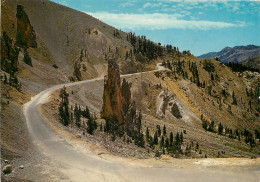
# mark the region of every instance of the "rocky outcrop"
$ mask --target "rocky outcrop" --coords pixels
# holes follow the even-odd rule
[[[156,113],[160,118],[164,118],[166,115],[166,111],[172,115],[176,118],[178,119],[182,118],[182,115],[179,104],[177,101],[176,97],[173,93],[168,90],[163,90],[159,95],[157,101],[157,111]]]
[[[101,117],[114,123],[117,123],[118,132],[122,132],[123,130],[123,118],[124,120],[123,113],[124,113],[123,109],[124,103],[122,94],[121,89],[121,83],[120,78],[119,67],[115,60],[116,59],[109,59],[108,62],[108,74],[106,78],[105,76],[104,83],[103,104],[102,110],[101,113]]]
[[[194,126],[194,122],[199,122],[200,120],[195,114],[192,110],[191,110],[185,105],[183,103],[175,94],[168,90],[163,90],[159,95],[157,99],[157,110],[156,115],[161,118],[173,121],[177,121],[184,122],[189,125],[192,126]]]
[[[182,116],[179,109],[178,105],[175,103],[174,103],[171,108],[171,111],[174,116],[179,119],[183,117]]]
[[[126,115],[128,110],[129,110],[129,108],[131,104],[131,94],[130,87],[131,87],[130,83],[129,83],[124,79],[123,79],[121,91],[123,98],[123,109],[124,115]]]
[[[80,63],[76,62],[75,62],[74,66],[74,70],[73,74],[76,80],[81,81],[82,79],[81,71],[80,70],[81,66]]]
[[[34,30],[26,13],[22,5],[17,5],[17,15],[16,13],[17,21],[17,31],[16,42],[17,46],[22,47],[29,47],[36,48],[37,46],[36,39],[36,35]]]
[[[105,76],[104,82],[103,105],[101,112],[101,117],[106,120],[106,128],[107,132],[109,132],[116,135],[121,136],[125,133],[129,136],[134,137],[138,140],[140,136],[141,126],[141,120],[142,116],[141,113],[136,111],[135,103],[131,99],[131,92],[130,88],[132,83],[128,83],[124,78],[121,86],[121,83],[119,71],[119,67],[115,60],[116,59],[109,59],[108,64],[108,74],[106,78]]]

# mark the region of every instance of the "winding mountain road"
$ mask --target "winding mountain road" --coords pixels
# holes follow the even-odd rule
[[[232,167],[213,167],[209,168],[198,165],[194,167],[180,168],[175,165],[154,165],[146,166],[131,164],[126,163],[128,162],[122,162],[104,159],[92,152],[73,147],[65,138],[54,130],[42,116],[39,110],[39,106],[45,103],[52,92],[63,87],[64,86],[69,87],[74,85],[85,84],[97,81],[103,80],[103,77],[94,79],[71,83],[56,85],[41,92],[32,98],[29,102],[24,105],[23,110],[30,135],[38,150],[45,156],[55,163],[52,167],[59,171],[62,175],[62,177],[57,177],[57,181],[96,181],[100,182],[105,181],[150,181],[213,181],[259,181],[259,174],[257,174],[259,167],[252,166]],[[134,73],[136,74],[123,75],[120,77],[127,77],[142,73]],[[165,69],[157,64],[158,70],[162,70]],[[43,181],[40,178],[39,181]]]

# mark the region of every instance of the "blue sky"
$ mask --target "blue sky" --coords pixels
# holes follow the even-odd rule
[[[137,35],[146,35],[148,39],[165,44],[170,44],[179,47],[180,50],[190,50],[192,54],[197,56],[201,54],[214,51],[218,51],[227,46],[233,47],[233,46],[253,44],[260,45],[260,0],[254,0],[243,1],[237,0],[229,1],[231,0],[51,0],[53,1],[89,14],[97,18],[110,25],[128,32],[136,32]]]

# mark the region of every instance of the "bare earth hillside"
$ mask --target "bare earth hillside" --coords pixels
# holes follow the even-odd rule
[[[259,140],[260,122],[259,118],[260,74],[252,71],[234,72],[220,61],[206,58],[198,59],[188,51],[179,52],[178,48],[170,45],[162,46],[149,40],[145,37],[121,31],[89,15],[52,2],[48,0],[1,0],[1,163],[2,169],[1,176],[3,181],[83,181],[87,180],[96,181],[168,181],[176,177],[176,181],[190,181],[199,176],[203,176],[200,181],[207,181],[212,174],[214,181],[226,180],[231,181],[259,181],[259,165],[260,146]],[[255,65],[260,61],[256,58],[243,63]],[[4,170],[9,164],[13,170],[9,173]],[[114,127],[114,131],[109,131],[109,127]],[[64,124],[64,119],[69,122]]]

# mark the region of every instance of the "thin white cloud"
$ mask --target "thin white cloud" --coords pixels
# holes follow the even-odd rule
[[[195,29],[202,30],[217,29],[235,27],[241,27],[246,26],[246,22],[239,22],[233,23],[213,21],[199,20],[189,20],[179,19],[184,17],[184,15],[178,14],[163,14],[159,13],[147,14],[117,14],[105,12],[96,12],[98,13],[85,12],[109,24],[121,29],[132,30],[136,30],[145,29],[150,30],[173,29]]]
[[[143,5],[143,8],[146,8],[152,5],[151,3],[147,3]]]
[[[118,6],[121,7],[127,7],[134,6],[134,3],[128,2],[124,3],[122,3]]]
[[[143,5],[143,8],[146,8],[151,7],[151,8],[163,6],[163,4],[161,3],[152,3],[154,4],[150,3],[147,3]]]
[[[59,0],[58,3],[65,6],[68,6],[68,2],[65,0]]]

